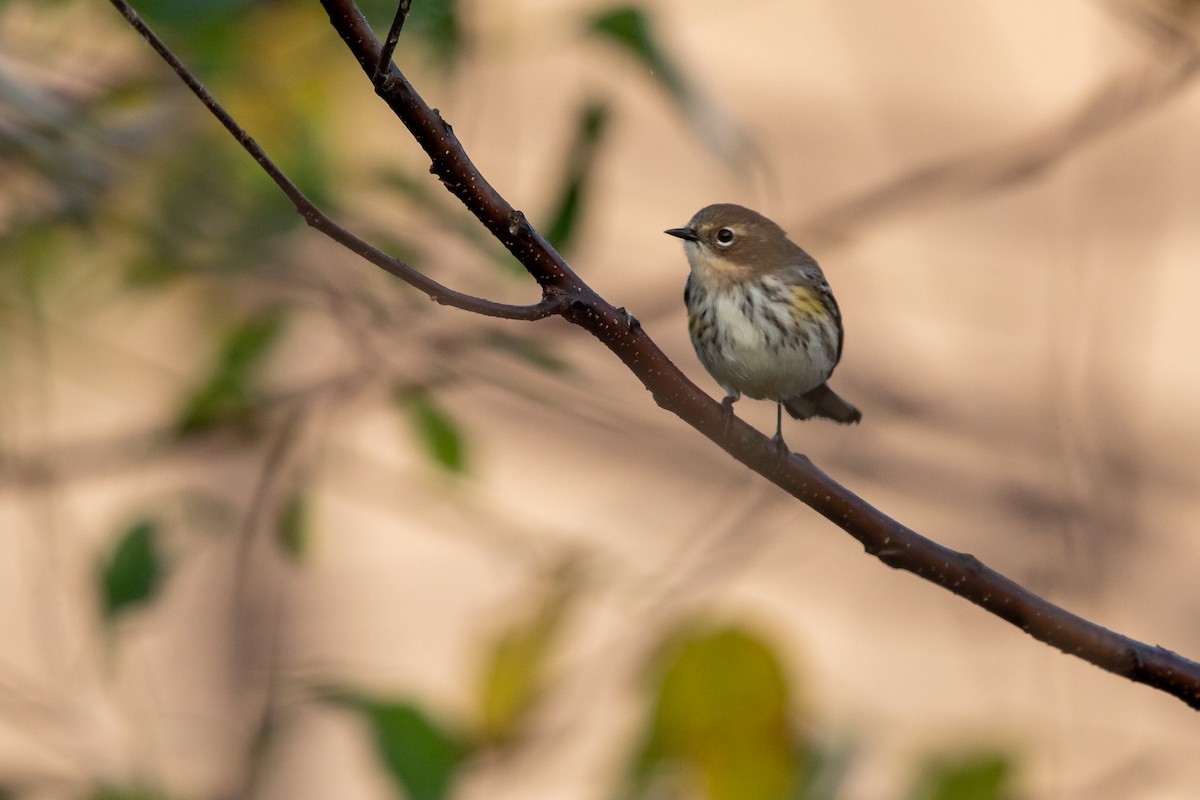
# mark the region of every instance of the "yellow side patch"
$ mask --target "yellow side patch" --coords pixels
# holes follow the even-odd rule
[[[798,315],[805,318],[820,317],[826,315],[827,311],[818,293],[803,285],[793,287],[792,294],[792,301],[794,308]]]

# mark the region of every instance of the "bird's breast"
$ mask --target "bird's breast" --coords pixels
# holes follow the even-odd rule
[[[771,278],[733,284],[716,284],[693,272],[686,293],[689,315],[689,331],[699,359],[710,373],[728,393],[740,392],[756,399],[778,399],[792,397],[815,388],[828,379],[835,365],[838,330],[835,323],[812,293]]]

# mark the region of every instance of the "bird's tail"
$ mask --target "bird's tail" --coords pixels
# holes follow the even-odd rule
[[[821,385],[803,394],[783,400],[783,405],[791,417],[803,420],[815,417],[824,417],[842,424],[859,423],[863,415],[859,410],[841,398],[830,389],[826,383]]]

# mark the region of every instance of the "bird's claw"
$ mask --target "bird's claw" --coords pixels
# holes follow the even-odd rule
[[[736,396],[728,395],[721,400],[723,423],[723,438],[728,438],[731,424],[733,417],[733,405],[737,398]]]
[[[772,438],[772,442],[775,446],[778,460],[780,464],[785,462],[791,457],[791,452],[780,432],[775,435]]]

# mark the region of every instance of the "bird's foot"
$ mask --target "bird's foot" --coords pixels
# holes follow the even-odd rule
[[[772,441],[775,447],[778,459],[781,464],[789,459],[791,452],[784,439],[781,432],[777,432],[775,436],[772,437]]]
[[[726,395],[721,402],[723,422],[723,438],[727,439],[729,435],[731,422],[734,416],[733,409],[733,405],[739,397],[735,395]]]

